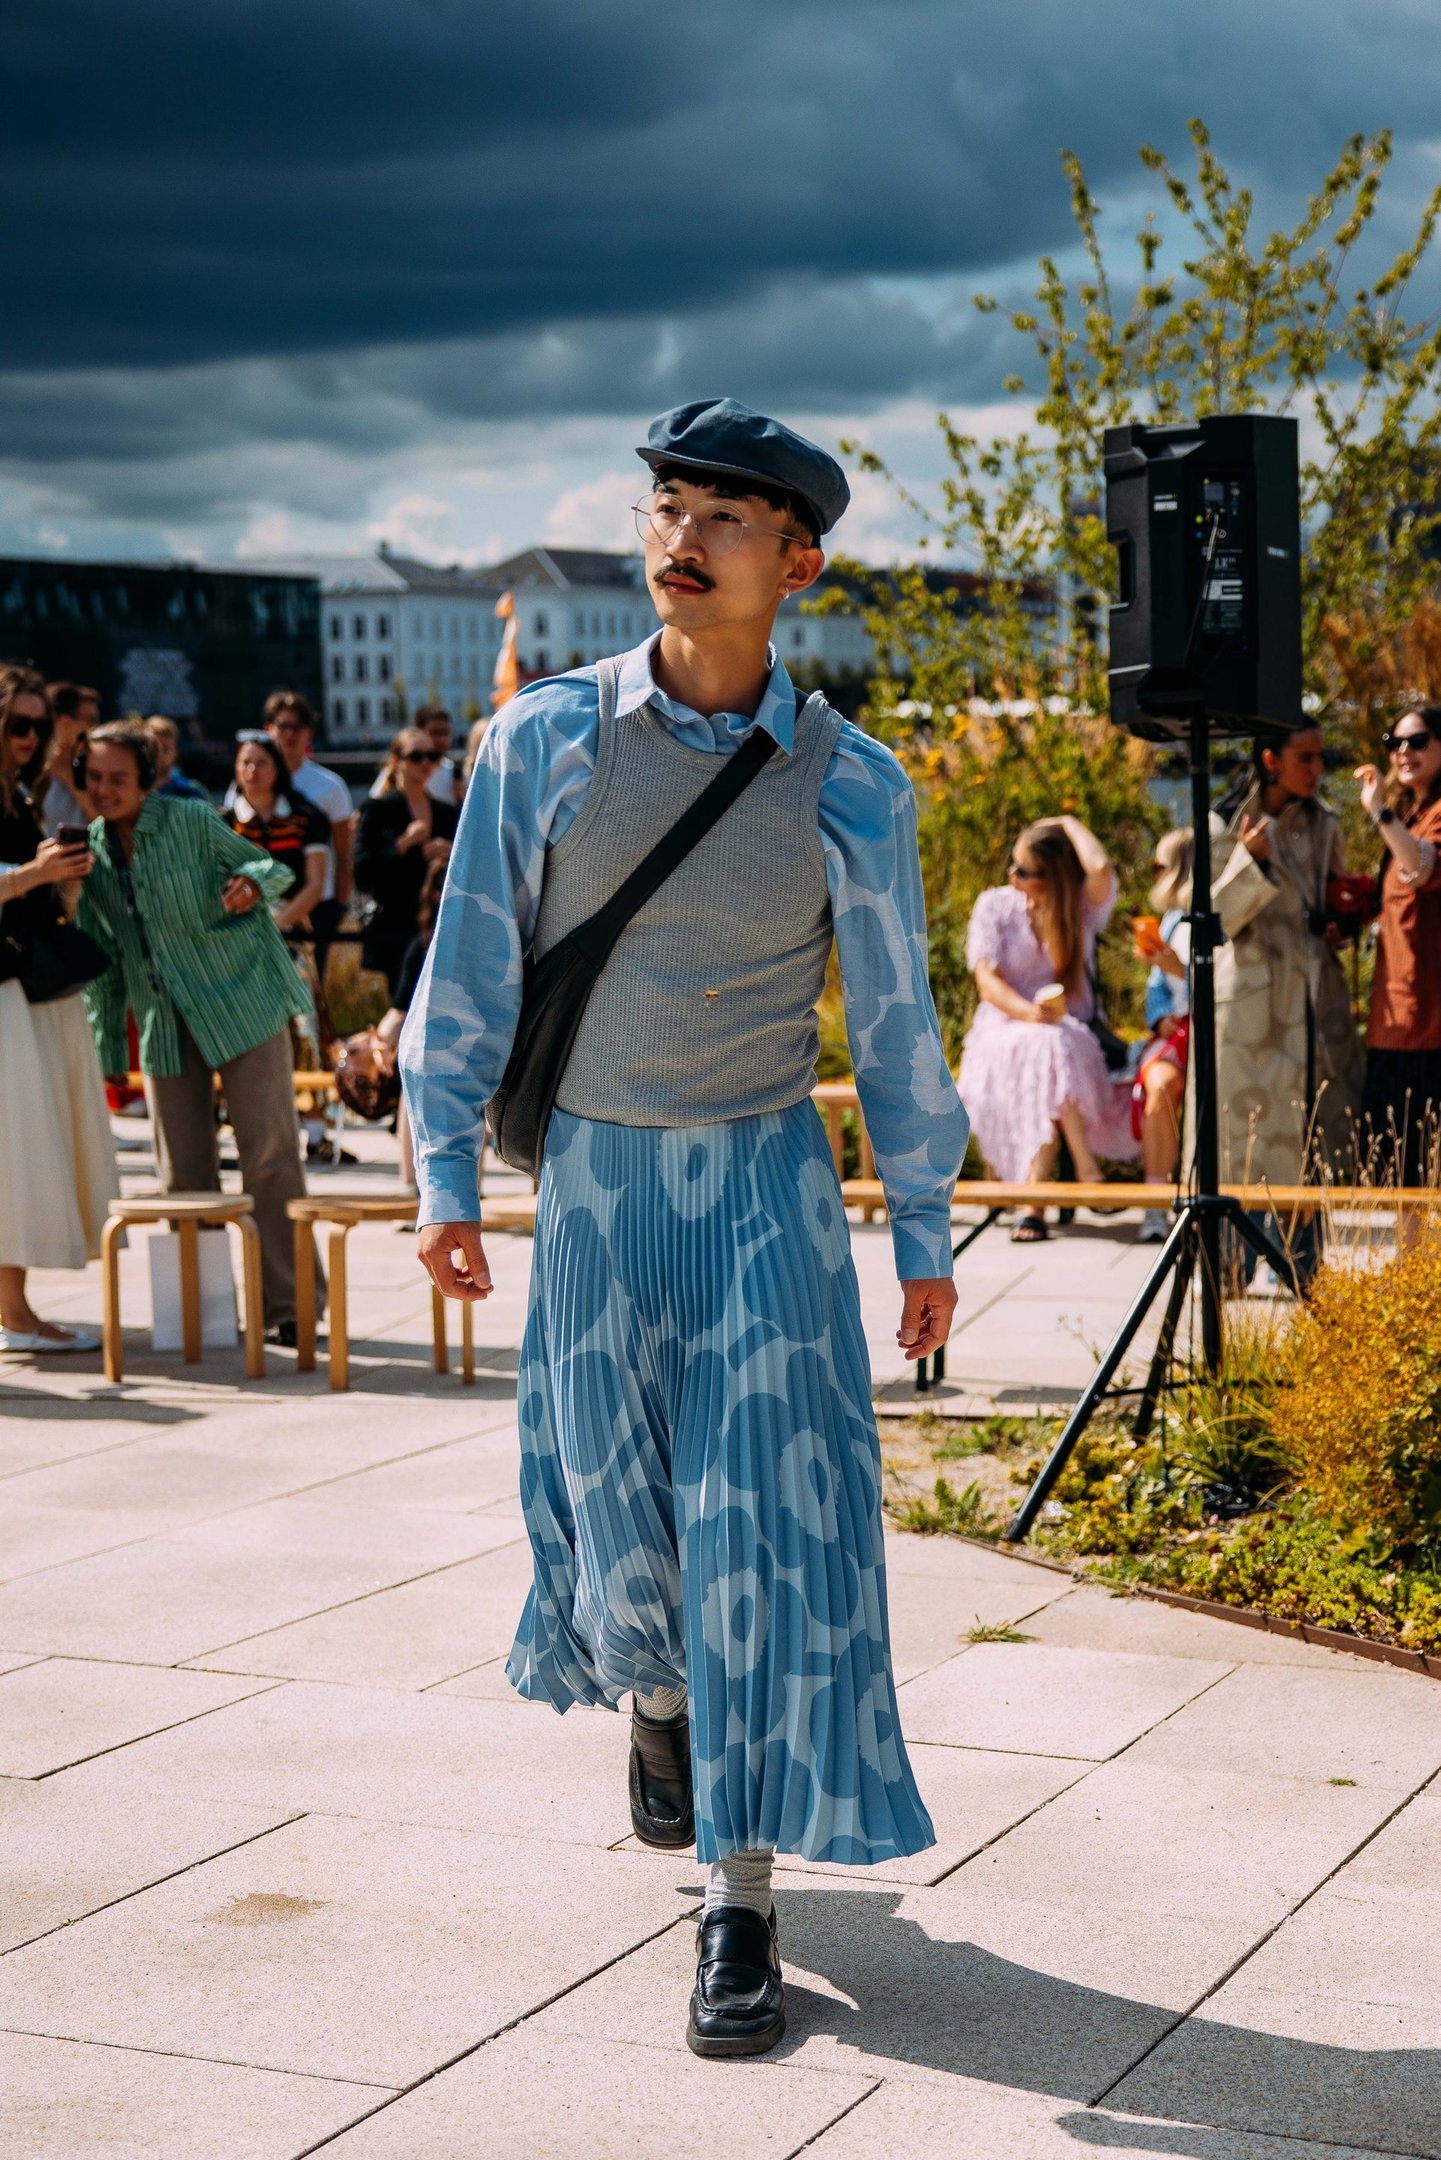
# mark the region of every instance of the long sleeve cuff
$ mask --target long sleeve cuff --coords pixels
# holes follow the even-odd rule
[[[426,1151],[420,1155],[417,1167],[419,1190],[418,1226],[444,1222],[478,1222],[483,1219],[479,1195],[479,1159],[476,1147],[458,1142],[447,1149]]]
[[[908,1203],[889,1219],[897,1277],[901,1281],[950,1277],[953,1273],[952,1236],[949,1197],[944,1201]]]

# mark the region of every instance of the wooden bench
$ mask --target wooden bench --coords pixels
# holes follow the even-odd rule
[[[264,1326],[259,1233],[253,1218],[254,1204],[250,1194],[174,1193],[115,1199],[101,1236],[103,1303],[102,1348],[106,1380],[117,1384],[123,1379],[123,1346],[120,1317],[119,1242],[127,1225],[170,1221],[178,1231],[183,1355],[185,1362],[198,1362],[202,1354],[201,1305],[198,1233],[201,1226],[237,1225],[242,1241],[244,1288],[244,1334],[247,1378],[264,1377]]]
[[[292,1073],[293,1091],[298,1104],[332,1103],[339,1098],[334,1073],[321,1069],[297,1069]],[[143,1093],[144,1075],[137,1071],[126,1073],[126,1083],[135,1093]],[[213,1077],[216,1094],[222,1093],[222,1078],[217,1072]]]
[[[363,1223],[414,1224],[417,1206],[415,1195],[371,1196],[347,1193],[330,1196],[310,1195],[287,1202],[287,1211],[295,1227],[297,1370],[311,1371],[315,1369],[317,1332],[314,1234],[321,1225],[329,1226],[327,1261],[329,1277],[328,1310],[328,1375],[332,1391],[345,1391],[349,1385],[347,1240],[351,1230]],[[535,1201],[530,1195],[484,1203],[484,1230],[514,1229],[534,1231]],[[446,1300],[433,1284],[431,1291],[434,1371],[442,1375],[448,1371]],[[462,1385],[474,1385],[474,1303],[458,1300],[460,1308]]]

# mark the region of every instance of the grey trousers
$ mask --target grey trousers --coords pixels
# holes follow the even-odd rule
[[[253,1197],[261,1247],[264,1311],[266,1326],[295,1319],[293,1227],[286,1214],[286,1202],[306,1193],[292,1080],[293,1063],[288,1030],[283,1030],[218,1068],[239,1158],[243,1189]],[[154,1128],[157,1162],[164,1191],[208,1192],[220,1189],[219,1156],[211,1068],[182,1023],[183,1072],[177,1077],[146,1077],[145,1089]],[[317,1276],[317,1295],[323,1295],[323,1281]]]

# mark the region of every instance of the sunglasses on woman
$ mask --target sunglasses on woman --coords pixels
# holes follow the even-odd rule
[[[402,762],[413,765],[436,765],[439,761],[438,753],[433,752],[413,751],[402,755]]]
[[[32,718],[14,718],[6,722],[4,732],[8,739],[22,739],[39,735],[40,723]]]
[[[1419,752],[1423,744],[1437,739],[1429,728],[1423,727],[1403,733],[1388,731],[1382,735],[1382,745],[1388,754],[1393,755],[1404,750]]]
[[[1009,875],[1019,880],[1028,882],[1044,879],[1045,873],[1040,869],[1027,869],[1012,860],[1008,867]]]

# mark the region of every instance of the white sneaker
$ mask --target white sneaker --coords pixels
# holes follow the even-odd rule
[[[40,1330],[26,1331],[0,1329],[0,1351],[27,1354],[44,1354],[92,1352],[100,1348],[100,1338],[82,1329],[69,1329],[59,1338],[44,1333]]]
[[[1170,1231],[1171,1219],[1168,1211],[1156,1207],[1145,1210],[1138,1236],[1138,1243],[1164,1243]]]

